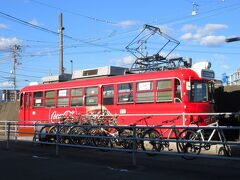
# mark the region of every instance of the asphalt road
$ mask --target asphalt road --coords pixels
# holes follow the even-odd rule
[[[240,161],[230,160],[200,158],[193,160],[185,160],[177,156],[161,156],[161,155],[150,157],[144,154],[137,154],[137,166],[132,166],[131,154],[122,152],[103,152],[96,150],[70,148],[60,147],[60,157],[55,157],[55,150],[53,146],[46,146],[37,145],[35,146],[30,143],[11,143],[9,151],[6,148],[6,142],[2,141],[0,144],[0,180],[13,180],[22,179],[26,180],[31,179],[38,180],[60,180],[79,179],[83,180],[100,179],[109,179],[113,180],[118,179],[133,180],[158,179],[176,179],[181,180],[192,179],[212,179],[210,180],[219,179],[240,179]]]

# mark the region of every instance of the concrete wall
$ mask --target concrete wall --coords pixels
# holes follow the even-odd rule
[[[10,120],[17,121],[18,119],[19,103],[20,102],[4,102],[0,103],[0,120]]]

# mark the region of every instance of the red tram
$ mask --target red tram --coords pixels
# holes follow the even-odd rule
[[[167,119],[172,117],[162,116],[154,116],[154,114],[193,113],[200,113],[213,112],[213,86],[214,72],[205,66],[204,67],[192,66],[192,68],[181,68],[157,72],[148,72],[140,74],[131,74],[121,73],[111,74],[110,71],[115,70],[121,70],[123,73],[123,68],[110,66],[99,69],[94,69],[85,71],[81,71],[81,76],[69,81],[44,84],[24,87],[21,91],[19,119],[19,124],[32,124],[35,122],[50,123],[64,115],[75,117],[80,114],[103,113],[110,115],[120,115],[117,119],[117,125],[129,125],[134,123],[138,125],[161,125]],[[177,118],[176,125],[190,124],[191,118],[187,117],[185,119]],[[137,121],[142,117],[148,115],[151,117],[142,121]],[[106,74],[98,72],[106,70]],[[205,120],[204,124],[208,124]]]

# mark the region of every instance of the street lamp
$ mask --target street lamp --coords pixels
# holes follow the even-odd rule
[[[70,60],[71,66],[71,74],[73,74],[73,60]]]
[[[233,42],[240,41],[240,37],[235,37],[231,38],[227,38],[226,37],[225,42],[229,43]],[[230,81],[230,86],[231,84],[231,79]],[[231,77],[230,75],[229,77]]]
[[[231,38],[227,38],[226,37],[225,42],[229,43],[230,42],[240,41],[240,37],[235,37]]]

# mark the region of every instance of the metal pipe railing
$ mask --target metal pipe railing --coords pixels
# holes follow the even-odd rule
[[[9,144],[11,140],[11,136],[13,133],[16,137],[24,134],[33,136],[34,143],[45,144],[51,144],[56,146],[56,155],[59,155],[60,146],[78,147],[87,148],[118,151],[132,152],[132,164],[136,166],[136,153],[160,154],[169,155],[173,155],[191,157],[205,157],[225,159],[235,159],[240,160],[240,157],[219,157],[215,155],[204,155],[185,153],[180,153],[175,151],[171,152],[161,151],[154,151],[140,150],[138,147],[140,142],[152,142],[162,144],[167,143],[178,144],[176,143],[189,144],[193,146],[196,144],[206,144],[228,146],[240,146],[240,141],[228,141],[224,138],[225,140],[220,141],[212,140],[208,141],[204,139],[180,139],[176,137],[175,139],[167,139],[163,137],[159,138],[150,138],[142,137],[138,135],[138,130],[141,130],[143,132],[150,129],[155,129],[159,131],[166,129],[171,130],[179,130],[179,132],[186,130],[192,130],[196,132],[204,130],[214,130],[218,131],[229,130],[227,131],[236,130],[240,130],[240,126],[185,126],[185,117],[191,115],[239,115],[240,113],[180,113],[175,114],[151,114],[151,116],[166,116],[181,115],[183,120],[183,126],[159,126],[140,126],[136,125],[128,126],[121,126],[99,125],[87,125],[65,124],[39,124],[36,122],[43,122],[41,121],[33,121],[34,123],[23,123],[25,124],[17,123],[5,122],[4,126],[5,130],[5,136],[7,135],[6,147],[9,148]],[[65,133],[63,134],[59,131],[64,127],[69,128],[76,127],[80,127],[84,129],[95,128],[100,129],[98,130],[111,128],[120,129],[126,129],[132,131],[131,137],[117,136],[107,134],[103,136],[104,135],[78,134],[69,134]],[[128,148],[110,147],[93,146],[92,144],[67,144],[59,142],[64,138],[66,138],[101,139],[112,141],[128,141],[132,143],[132,146]],[[55,133],[41,132],[40,133],[39,128],[45,126],[56,126],[57,129]],[[40,141],[39,136],[51,136],[55,138],[52,142],[45,141]],[[126,114],[122,115],[120,114],[117,116],[149,116],[149,114]],[[25,128],[33,128],[34,132],[22,132],[17,129],[21,128]],[[0,127],[2,127],[1,123]]]

